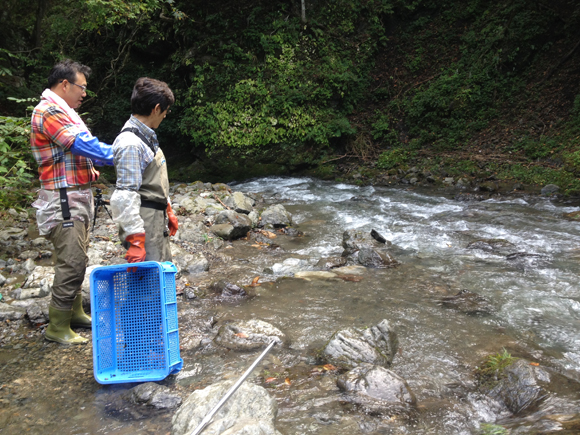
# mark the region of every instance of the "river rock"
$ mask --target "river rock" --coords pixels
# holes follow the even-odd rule
[[[347,261],[345,257],[330,257],[328,258],[323,258],[318,261],[317,266],[318,267],[325,269],[329,269],[338,268],[346,265]]]
[[[195,222],[187,221],[189,222],[180,223],[179,230],[177,235],[179,240],[196,244],[204,244],[208,239],[206,228],[201,222]]]
[[[222,212],[216,217],[215,222],[211,229],[214,234],[227,240],[233,240],[244,236],[252,229],[252,223],[248,216],[236,212],[231,210],[227,210]]]
[[[181,397],[174,393],[172,393],[170,389],[152,382],[148,382],[139,385],[129,390],[125,396],[127,400],[134,404],[151,406],[157,409],[168,409],[177,408],[182,402]]]
[[[16,306],[12,304],[7,304],[3,302],[0,302],[0,321],[11,320],[18,320],[23,318],[26,314],[26,310],[20,307]]]
[[[490,302],[485,298],[476,293],[466,290],[462,290],[454,296],[444,297],[438,303],[442,306],[448,308],[452,308],[464,313],[472,315],[481,314],[490,314],[493,312],[493,308]]]
[[[352,369],[362,363],[368,363],[383,366],[390,366],[397,350],[398,342],[396,334],[391,328],[388,321],[384,319],[379,324],[368,329],[361,330],[357,328],[351,328],[336,332],[331,338],[323,351],[323,356],[331,363],[345,368]]]
[[[17,300],[12,303],[12,305],[22,308],[26,310],[26,314],[30,322],[34,325],[43,324],[48,322],[49,318],[49,304],[52,296],[48,296],[43,298],[33,299]]]
[[[227,184],[221,183],[216,183],[211,185],[211,190],[219,192],[230,192],[231,190],[231,189]]]
[[[553,195],[559,191],[560,190],[559,186],[558,186],[554,184],[548,184],[541,189],[541,195],[545,196],[549,196]]]
[[[261,223],[263,226],[270,225],[276,228],[284,227],[292,225],[292,215],[280,204],[268,206],[262,213],[261,216]]]
[[[346,401],[362,406],[367,413],[391,416],[396,415],[409,415],[416,404],[416,399],[405,380],[392,371],[380,366],[364,363],[338,377],[337,384],[340,389],[345,392]]]
[[[22,260],[35,259],[39,259],[40,257],[40,252],[35,250],[26,250],[21,252],[18,256],[18,258]]]
[[[374,230],[368,232],[354,229],[344,231],[343,236],[342,246],[344,250],[342,254],[343,257],[348,257],[354,254],[362,248],[369,248],[373,249],[378,247],[382,248],[385,246],[391,246],[392,244]],[[386,240],[383,242],[379,241],[381,240]],[[371,235],[375,233],[375,236]]]
[[[3,274],[0,274],[0,287],[1,287],[5,284],[7,279],[6,278]]]
[[[219,294],[224,297],[242,297],[247,296],[247,292],[242,288],[234,284],[228,282],[224,280],[221,280],[211,285],[211,289]]]
[[[366,267],[379,268],[383,268],[395,266],[398,262],[387,252],[381,252],[369,247],[362,247],[358,252],[358,262],[362,265]]]
[[[280,275],[292,275],[302,270],[309,269],[310,265],[308,261],[304,259],[293,258],[289,258],[280,263],[275,263],[271,269],[273,274]]]
[[[28,235],[28,230],[15,227],[9,227],[0,231],[0,241],[18,240],[22,240],[26,236]]]
[[[490,395],[503,401],[508,409],[514,414],[520,414],[525,411],[530,411],[542,401],[546,398],[548,394],[544,387],[549,383],[550,379],[549,373],[540,367],[532,365],[526,359],[518,359],[512,364],[506,367],[503,371],[503,376],[495,387],[491,390]]]
[[[522,270],[531,269],[536,269],[548,265],[550,261],[550,257],[540,254],[536,254],[523,252],[520,252],[507,255],[506,258],[511,264],[517,268]]]
[[[23,300],[35,298],[42,298],[48,296],[50,293],[51,286],[45,285],[39,288],[27,289],[21,288],[14,290],[13,295],[14,299],[19,300]]]
[[[37,266],[30,274],[26,279],[22,287],[24,289],[28,289],[39,288],[43,290],[43,292],[47,293],[52,291],[52,284],[54,277],[54,268],[48,267]]]
[[[254,206],[255,202],[240,192],[235,192],[230,196],[225,199],[224,204],[232,209],[238,213],[243,213],[247,215],[252,211]]]
[[[246,381],[238,389],[215,415],[208,426],[203,431],[203,435],[282,435],[275,429],[274,422],[277,412],[277,404],[264,388]],[[201,390],[197,390],[190,395],[172,418],[172,435],[188,435],[193,432],[207,414],[213,409],[235,382],[232,380],[227,380],[209,386]]]
[[[286,337],[279,329],[268,323],[257,319],[250,319],[252,320],[229,323],[221,326],[214,341],[218,344],[224,347],[233,350],[248,351],[261,348],[268,344],[274,340],[281,343]]]
[[[510,242],[506,240],[502,239],[483,239],[471,242],[467,245],[466,249],[475,249],[482,250],[488,252],[493,252],[502,255],[507,255],[514,252],[516,250],[516,246]]]
[[[326,271],[299,271],[294,274],[294,278],[300,278],[308,281],[315,280],[325,280],[334,279],[338,276],[334,273]]]
[[[183,272],[193,274],[201,273],[209,270],[209,262],[205,256],[201,253],[191,254],[175,244],[171,243],[171,249],[173,261],[179,272]]]

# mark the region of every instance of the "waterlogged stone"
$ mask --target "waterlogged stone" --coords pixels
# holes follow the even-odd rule
[[[152,382],[148,382],[139,385],[129,390],[126,397],[131,403],[151,406],[157,409],[168,409],[177,408],[182,402],[181,397],[171,392],[168,388]]]
[[[256,319],[252,319],[248,321],[243,321],[226,324],[221,326],[214,341],[218,344],[226,348],[233,350],[238,350],[247,351],[261,348],[269,344],[274,340],[280,343],[285,339],[284,333],[269,323]]]
[[[416,405],[416,398],[404,379],[392,371],[380,366],[364,363],[340,376],[337,382],[338,387],[345,392],[346,401],[362,406],[367,413],[392,416],[397,415],[409,415]]]
[[[549,373],[540,367],[530,364],[530,362],[524,359],[519,359],[503,370],[503,376],[495,387],[491,390],[490,395],[503,401],[508,409],[514,414],[520,414],[526,411],[531,411],[548,396],[548,392],[544,388],[550,381]]]
[[[278,408],[276,402],[263,387],[258,386],[249,382],[244,382],[227,402],[227,406],[223,406],[215,415],[210,423],[203,431],[203,435],[282,435],[275,429],[274,422]],[[194,431],[208,413],[213,409],[234,383],[234,380],[227,380],[209,386],[201,390],[197,390],[188,397],[172,419],[172,435],[188,435]]]
[[[476,293],[465,290],[461,290],[460,292],[453,296],[442,298],[438,303],[442,306],[448,308],[452,308],[464,313],[472,315],[479,314],[491,314],[494,310],[490,302],[485,298]]]
[[[357,328],[350,328],[336,332],[331,338],[323,351],[323,356],[331,363],[335,365],[350,369],[356,367],[362,363],[368,363],[383,366],[390,366],[397,350],[398,342],[396,334],[391,328],[388,321],[384,319],[379,324],[368,329],[361,330]]]
[[[385,268],[394,266],[398,263],[393,256],[386,252],[381,252],[374,249],[366,247],[362,247],[358,252],[358,262],[362,265],[366,267],[379,268]]]

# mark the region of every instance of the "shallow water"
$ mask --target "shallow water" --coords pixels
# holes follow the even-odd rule
[[[512,354],[538,363],[560,377],[547,403],[552,414],[579,413],[580,349],[580,227],[562,218],[563,213],[577,211],[578,207],[557,205],[544,198],[517,198],[469,203],[455,201],[442,194],[332,183],[303,178],[266,178],[232,186],[234,190],[262,193],[266,199],[284,204],[304,238],[277,237],[278,249],[258,249],[249,241],[237,241],[224,250],[231,262],[217,266],[225,278],[244,286],[260,275],[260,286],[254,288],[255,297],[238,301],[219,301],[212,298],[181,302],[179,316],[184,371],[163,381],[185,397],[193,390],[226,378],[238,378],[259,354],[225,351],[208,340],[225,320],[263,319],[282,330],[288,338],[284,347],[275,348],[248,380],[267,387],[280,406],[275,426],[284,434],[477,434],[481,424],[498,422],[513,428],[539,429],[541,425],[512,418],[501,406],[476,392],[474,371],[487,355],[507,349]],[[37,336],[29,346],[45,359],[39,365],[80,357],[75,352],[82,352],[82,384],[62,388],[56,403],[48,393],[58,384],[58,376],[37,381],[42,387],[18,400],[18,388],[10,381],[10,412],[25,415],[37,408],[35,418],[44,420],[44,426],[31,421],[32,433],[167,434],[170,430],[170,413],[133,415],[129,412],[111,412],[107,405],[132,385],[100,386],[91,379],[90,349],[63,351]],[[353,326],[363,328],[372,326],[387,318],[398,334],[399,348],[391,369],[406,380],[417,398],[417,413],[410,420],[367,415],[345,403],[336,385],[336,373],[323,371],[315,355],[335,331]],[[288,258],[306,259],[312,269],[320,258],[342,255],[342,232],[352,229],[375,230],[392,243],[391,253],[401,264],[392,269],[364,269],[360,281],[312,280],[275,276],[271,266]],[[489,315],[470,315],[440,306],[439,300],[465,289],[489,299],[493,312]],[[511,258],[505,254],[466,248],[469,243],[481,239],[503,239],[513,244],[512,251],[530,255]],[[24,365],[32,362],[12,351],[1,359],[21,358]],[[28,381],[21,381],[24,392]]]

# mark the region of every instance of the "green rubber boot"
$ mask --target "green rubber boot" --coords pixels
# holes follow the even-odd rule
[[[78,293],[73,302],[72,309],[72,317],[70,323],[71,327],[77,327],[92,328],[92,320],[90,316],[85,313],[82,304],[82,293]]]
[[[75,333],[70,327],[72,315],[72,310],[59,310],[49,305],[49,324],[45,333],[45,339],[67,345],[74,344],[84,344],[88,342],[88,339],[82,337]]]

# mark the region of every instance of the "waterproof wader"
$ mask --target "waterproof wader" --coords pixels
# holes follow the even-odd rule
[[[149,142],[133,128],[127,128],[122,131],[131,131],[153,150],[155,156],[143,173],[141,186],[138,192],[141,197],[140,217],[144,220],[146,261],[172,261],[169,238],[168,221],[166,214],[169,194],[169,183],[165,156],[159,147],[156,152]],[[120,240],[125,241],[126,234],[120,229]],[[127,241],[122,244],[128,249]]]

